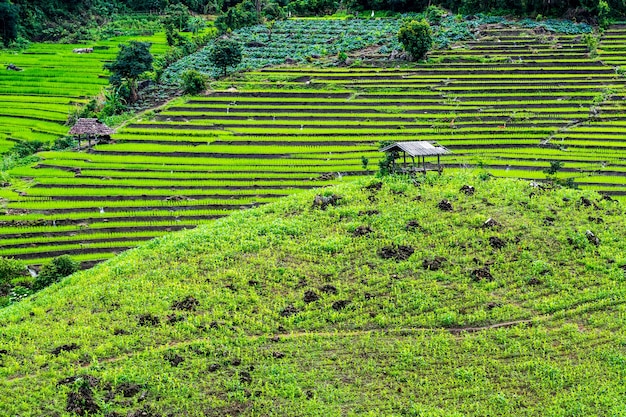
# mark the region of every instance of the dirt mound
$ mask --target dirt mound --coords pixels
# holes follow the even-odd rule
[[[472,186],[468,185],[464,185],[460,188],[460,192],[462,192],[467,195],[470,196],[474,195],[475,191],[475,188]]]
[[[356,228],[352,234],[354,237],[358,237],[367,235],[373,232],[373,231],[369,225],[361,225]]]
[[[442,268],[443,264],[448,261],[445,257],[437,256],[436,256],[432,259],[424,259],[423,263],[422,264],[423,268],[429,270],[436,271]]]
[[[319,296],[315,291],[309,290],[304,293],[303,301],[306,303],[309,303],[317,301],[320,297]]]
[[[485,228],[494,228],[500,226],[500,223],[490,217],[490,218],[485,221],[482,226]]]
[[[320,290],[321,291],[328,294],[337,294],[338,291],[336,287],[332,285],[328,284],[325,285],[319,288]]]
[[[77,344],[75,343],[71,343],[69,344],[64,344],[57,347],[51,350],[51,354],[57,356],[62,352],[69,352],[75,350],[77,350],[81,347]]]
[[[473,281],[477,282],[484,281],[482,280],[490,282],[493,281],[493,276],[491,275],[489,266],[484,266],[484,267],[473,270],[470,275]]]
[[[150,314],[143,314],[138,317],[138,324],[141,326],[156,326],[160,324],[160,318],[154,315]]]
[[[405,229],[408,231],[424,230],[420,224],[417,220],[411,220],[405,225]]]
[[[348,300],[338,300],[332,304],[332,308],[337,311],[345,309],[350,303],[350,301]]]
[[[325,210],[329,206],[336,206],[343,197],[333,194],[328,196],[317,195],[314,199],[313,203],[313,207],[318,208]]]
[[[184,362],[184,358],[179,355],[174,353],[169,352],[164,355],[164,359],[168,362],[169,362],[171,366],[176,367],[181,363]]]
[[[437,205],[438,208],[443,211],[453,211],[453,207],[451,203],[446,199],[442,199]]]
[[[496,236],[493,236],[489,238],[489,244],[495,249],[500,249],[506,246],[506,242],[502,239]]]
[[[280,315],[283,317],[289,317],[298,313],[299,313],[299,310],[291,304],[287,306],[280,312]]]
[[[198,300],[192,296],[188,296],[183,299],[173,302],[171,308],[172,310],[195,311],[199,304]]]
[[[384,259],[394,259],[397,261],[403,261],[408,259],[414,252],[414,248],[409,246],[399,245],[392,245],[381,248],[378,252],[379,256]]]
[[[138,384],[125,382],[119,385],[116,389],[116,392],[120,393],[123,397],[128,398],[134,397],[141,392],[144,387]]]

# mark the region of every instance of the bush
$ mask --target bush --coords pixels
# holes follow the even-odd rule
[[[11,258],[0,257],[0,286],[4,286],[14,279],[20,277],[25,270],[25,266],[18,260]]]
[[[430,5],[425,11],[426,18],[428,22],[434,25],[439,25],[443,17],[447,15],[446,11],[440,7],[435,5]]]
[[[182,86],[185,94],[198,94],[204,91],[206,88],[207,79],[205,75],[202,74],[195,70],[188,70],[183,73],[181,77],[182,81]]]
[[[421,21],[412,20],[404,23],[401,27],[398,34],[398,39],[406,51],[410,53],[414,60],[422,60],[433,45],[432,32],[430,26],[426,20],[422,19]]]
[[[44,142],[37,140],[31,141],[19,141],[13,146],[13,151],[18,157],[23,158],[33,155],[38,152],[43,150],[47,150],[47,146]]]
[[[34,281],[33,288],[37,291],[47,287],[52,284],[55,283],[79,270],[80,264],[72,259],[69,255],[63,255],[53,259],[42,267],[39,274]]]

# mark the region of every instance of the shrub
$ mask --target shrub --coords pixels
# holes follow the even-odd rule
[[[208,57],[211,63],[222,70],[223,75],[227,74],[228,67],[236,67],[242,60],[242,49],[239,43],[226,39],[216,41],[209,52]]]
[[[25,266],[18,260],[11,258],[0,257],[0,286],[4,286],[14,279],[20,277],[25,270]]]
[[[597,57],[597,48],[599,44],[599,40],[597,36],[592,33],[588,33],[583,35],[581,39],[587,47],[589,51],[589,55],[592,59],[593,58]]]
[[[185,94],[196,94],[200,93],[206,89],[207,77],[195,70],[188,70],[183,73],[181,77],[182,81],[182,86]]]
[[[63,278],[68,276],[79,270],[80,264],[72,259],[69,255],[63,255],[53,259],[43,266],[33,285],[33,288],[38,291],[50,285],[59,281]]]
[[[446,11],[440,7],[435,5],[430,5],[425,11],[426,18],[428,22],[434,25],[439,25],[443,17],[447,15]]]
[[[47,145],[43,142],[38,140],[34,140],[32,141],[19,141],[15,144],[13,148],[13,152],[20,158],[24,158],[33,155],[38,152],[47,149]]]
[[[404,23],[401,27],[398,34],[398,39],[406,51],[410,53],[414,60],[422,60],[433,45],[432,32],[430,26],[426,20],[422,19],[421,21],[412,20]]]

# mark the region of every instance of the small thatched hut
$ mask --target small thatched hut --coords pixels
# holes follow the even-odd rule
[[[422,141],[411,141],[407,142],[396,142],[381,149],[381,151],[386,153],[391,157],[393,166],[392,168],[393,172],[398,170],[395,163],[395,159],[399,158],[401,152],[403,155],[403,166],[399,171],[411,173],[419,171],[425,173],[428,169],[425,160],[425,156],[437,156],[437,166],[436,170],[441,174],[442,168],[440,161],[440,156],[451,153],[448,149],[434,142]],[[407,154],[412,160],[412,167],[407,166]],[[421,167],[419,161],[421,156],[422,160]],[[417,165],[415,162],[415,157],[417,157]]]
[[[69,133],[71,135],[77,137],[79,148],[81,147],[81,139],[86,139],[89,148],[92,146],[91,139],[95,141],[101,138],[106,138],[115,133],[115,131],[94,118],[80,118],[71,129]]]

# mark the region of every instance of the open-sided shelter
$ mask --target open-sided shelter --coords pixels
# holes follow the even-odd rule
[[[80,118],[70,130],[69,134],[77,137],[79,149],[81,145],[81,138],[87,140],[88,147],[91,147],[91,141],[92,139],[96,140],[103,137],[108,137],[116,132],[115,131],[94,118]]]
[[[440,174],[442,170],[440,159],[441,155],[452,153],[448,149],[434,142],[422,141],[407,141],[405,142],[396,142],[381,149],[381,151],[392,156],[393,166],[393,172],[398,171],[395,161],[401,154],[403,158],[403,165],[400,169],[401,172],[409,172],[407,173],[421,171],[425,174],[427,170],[425,158],[429,156],[437,156],[437,170]],[[412,159],[411,167],[407,166],[407,155]],[[414,158],[417,157],[417,165]],[[420,168],[420,156],[422,160]]]

